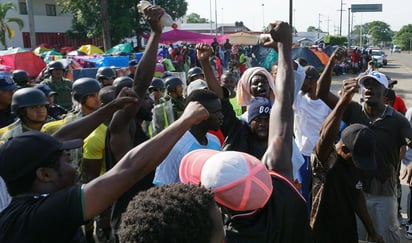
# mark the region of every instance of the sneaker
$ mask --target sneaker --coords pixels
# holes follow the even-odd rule
[[[405,238],[408,239],[412,240],[412,224],[408,224],[407,226],[406,224],[406,229]]]

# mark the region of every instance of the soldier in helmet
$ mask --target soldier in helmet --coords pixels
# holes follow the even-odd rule
[[[54,91],[60,95],[55,97],[55,103],[60,105],[66,109],[71,111],[73,105],[72,100],[71,94],[72,88],[72,81],[64,78],[65,69],[62,62],[56,61],[52,61],[47,65],[47,69],[50,74],[49,78],[45,79],[40,83],[46,84]]]
[[[99,82],[95,79],[86,77],[78,79],[73,83],[72,94],[73,100],[75,100],[78,104],[74,110],[68,113],[64,119],[57,121],[55,121],[45,124],[42,131],[47,133],[52,134],[58,130],[61,126],[69,122],[80,118],[91,113],[99,108],[101,104],[98,95],[99,90],[101,89]]]
[[[163,98],[164,86],[165,86],[163,80],[159,78],[153,78],[149,87],[148,90],[152,97],[155,105],[162,103]]]
[[[49,103],[48,110],[48,115],[53,118],[53,119],[58,120],[62,119],[68,111],[66,109],[59,105],[54,102],[55,97],[57,94],[55,91],[51,90],[49,86],[45,84],[39,84],[35,86],[34,87],[40,90],[45,94],[47,98]]]
[[[23,70],[14,70],[12,73],[12,77],[13,81],[17,84],[18,88],[32,87],[32,85],[30,83],[30,81],[27,72]]]
[[[116,74],[112,67],[100,67],[97,71],[96,75],[96,79],[100,82],[102,87],[108,86],[113,84],[114,79],[116,78]]]
[[[178,119],[182,113],[184,109],[184,103],[185,105],[183,94],[183,83],[181,79],[176,77],[171,76],[171,77],[166,78],[165,83],[167,94],[166,99],[170,99],[172,101],[175,119]]]
[[[44,93],[38,89],[32,87],[28,88],[23,88],[16,91],[12,96],[11,111],[17,115],[18,119],[13,123],[7,126],[0,129],[0,139],[2,143],[13,137],[19,135],[24,132],[32,130],[40,130],[43,125],[46,121],[48,116],[47,109],[49,103]]]
[[[205,78],[204,72],[203,72],[202,68],[198,67],[193,67],[189,69],[187,73],[187,85],[191,84],[189,83],[195,80],[200,79],[204,80]]]

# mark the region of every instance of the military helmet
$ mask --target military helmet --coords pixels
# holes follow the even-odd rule
[[[165,81],[165,85],[168,92],[170,92],[174,90],[178,85],[183,85],[183,83],[181,79],[176,77],[168,77]]]
[[[14,70],[12,73],[12,79],[13,79],[15,83],[20,84],[24,84],[28,82],[29,80],[27,72],[23,70]]]
[[[118,77],[114,80],[112,85],[115,87],[116,87],[116,92],[115,90],[116,95],[125,87],[133,87],[134,80],[128,76],[121,76],[123,77]]]
[[[59,61],[54,61],[50,62],[47,66],[49,71],[56,70],[65,70],[63,63]]]
[[[48,105],[49,103],[47,98],[45,94],[40,90],[36,88],[30,87],[26,87],[28,88],[23,88],[19,89],[14,93],[12,97],[11,110],[13,112],[15,112],[20,108],[39,105]]]
[[[204,75],[204,74],[203,70],[199,67],[193,67],[189,69],[187,74],[187,78],[188,82],[193,81],[192,79],[191,81],[192,77],[193,77],[197,75]]]
[[[105,79],[112,79],[116,78],[116,74],[112,67],[100,67],[97,71],[96,75],[96,79],[98,79],[98,80],[102,78]]]
[[[95,79],[87,77],[78,79],[73,83],[72,88],[72,95],[74,99],[78,102],[81,102],[82,99],[88,95],[96,93],[98,93],[101,88],[99,82]]]
[[[149,89],[150,92],[150,89],[155,88],[160,90],[163,91],[164,89],[165,84],[164,83],[162,79],[158,78],[153,78],[150,85],[148,89]]]

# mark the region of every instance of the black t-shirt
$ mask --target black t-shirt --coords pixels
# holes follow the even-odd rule
[[[250,126],[244,121],[238,119],[228,99],[221,100],[222,106],[222,112],[224,116],[224,120],[221,129],[225,139],[222,149],[224,151],[238,151],[247,153],[252,155],[259,159],[261,159],[266,150],[267,146],[263,147],[258,144],[254,142],[251,132]]]
[[[0,213],[0,242],[17,242],[21,243],[28,242],[48,242],[52,243],[57,242],[87,242],[81,232],[80,227],[84,222],[83,213],[83,207],[82,192],[80,186],[74,186],[50,194],[34,195],[24,195],[13,197],[9,206]]]
[[[358,243],[356,216],[355,209],[361,192],[362,186],[359,172],[351,161],[346,161],[339,157],[335,156],[331,156],[327,163],[327,168],[323,172],[319,170],[318,178],[316,172],[314,179],[314,201],[313,206],[318,208],[312,208],[312,213],[317,212],[313,220],[313,230],[315,241],[318,243],[338,242],[345,243]]]
[[[255,242],[263,243],[267,242],[274,243],[306,243],[313,242],[312,233],[309,223],[309,218],[305,201],[293,184],[283,177],[271,171],[270,173],[272,178],[273,187],[273,191],[271,196],[265,207],[254,214],[250,216],[240,216],[225,219],[226,243],[237,243],[244,242],[257,243]]]

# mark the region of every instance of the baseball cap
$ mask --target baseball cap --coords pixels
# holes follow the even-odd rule
[[[362,87],[365,79],[370,78],[374,79],[381,84],[386,88],[388,88],[388,80],[384,74],[376,71],[373,71],[368,74],[363,76],[359,79],[359,83]]]
[[[350,151],[352,154],[352,159],[356,167],[360,169],[367,170],[372,170],[376,169],[376,159],[375,155],[376,149],[376,139],[374,134],[372,130],[368,127],[362,124],[355,123],[349,126],[344,129],[341,134],[341,140]]]
[[[81,139],[77,139],[64,141],[60,141],[51,136],[39,131],[27,131],[18,136],[12,138],[0,147],[0,175],[6,183],[12,183],[22,178],[40,167],[48,165],[55,161],[49,161],[50,157],[56,152],[66,150],[78,148],[82,146],[83,142]]]
[[[252,99],[248,107],[247,111],[248,115],[248,119],[249,123],[254,119],[259,116],[264,115],[269,116],[271,111],[271,107],[272,107],[270,100],[266,98],[262,97],[256,97]]]
[[[203,89],[208,89],[208,85],[207,84],[204,80],[200,79],[197,79],[193,81],[188,85],[187,90],[187,95],[190,95],[194,90]]]
[[[1,73],[0,71],[0,90],[4,91],[8,91],[15,90],[17,88],[14,82],[11,77],[11,74],[7,72],[2,71]]]
[[[273,188],[271,177],[263,163],[253,156],[246,153],[235,151],[219,151],[207,149],[199,149],[190,152],[183,157],[179,170],[180,180],[184,183],[201,185],[213,191],[216,202],[223,206],[235,211],[250,211],[259,209],[265,206],[272,194]]]
[[[308,65],[309,66],[304,66],[305,74],[306,74],[306,78],[316,80],[318,80],[320,76],[319,73],[314,66]]]
[[[48,85],[44,84],[38,84],[40,85],[36,85],[35,88],[37,88],[41,90],[47,97],[52,95],[56,95],[57,93],[55,91],[51,90],[51,89]]]

